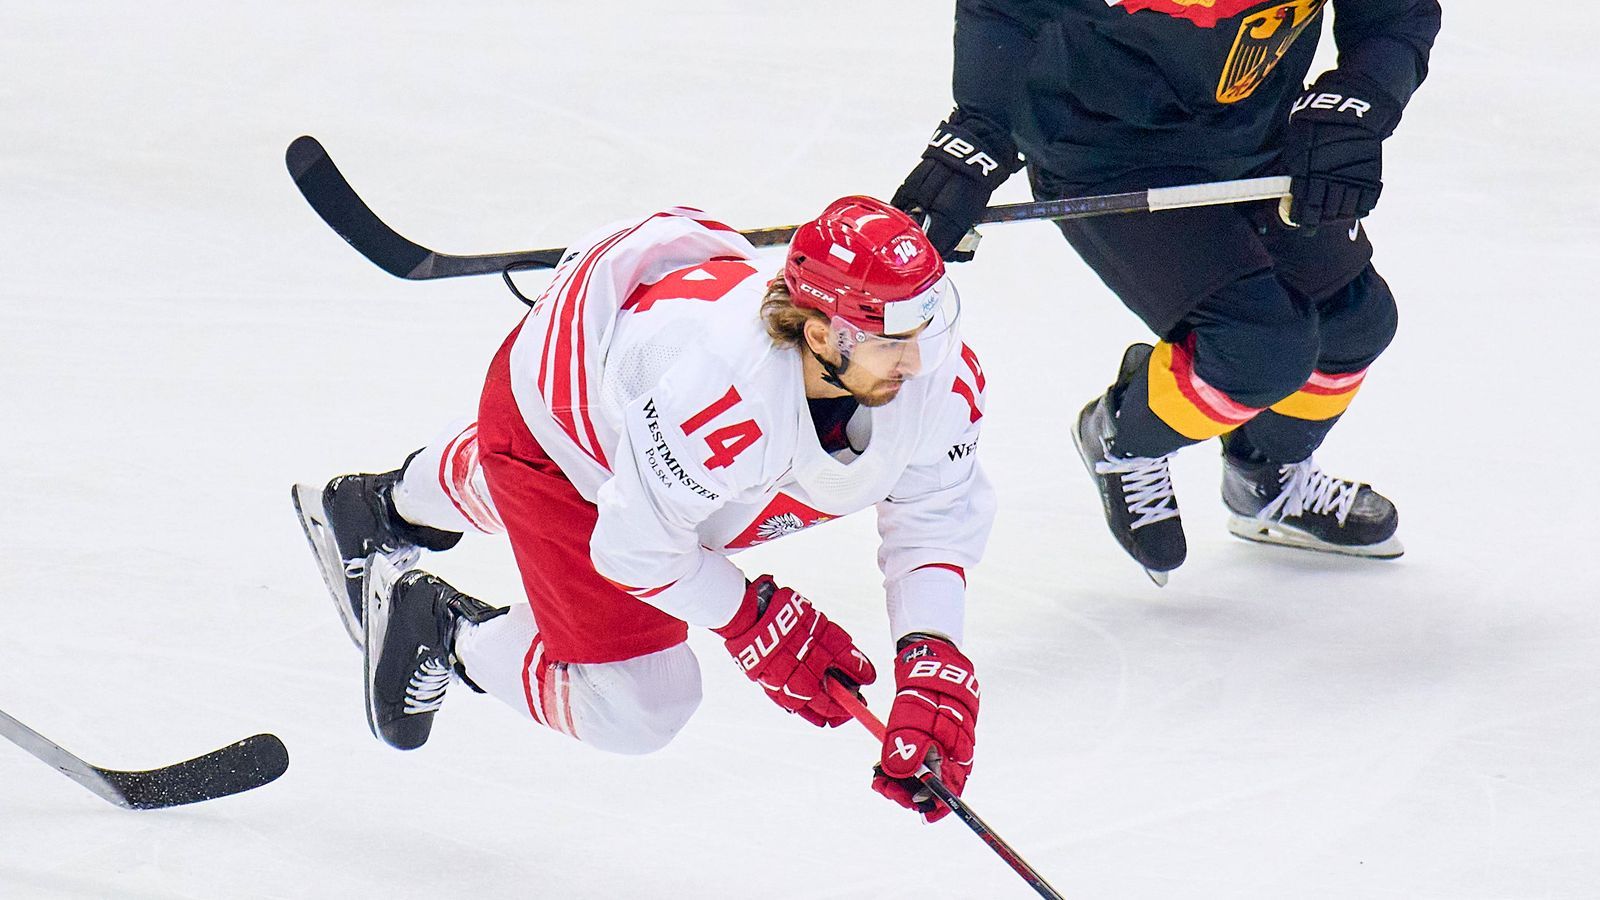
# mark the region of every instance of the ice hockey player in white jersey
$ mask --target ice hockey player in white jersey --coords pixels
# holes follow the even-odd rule
[[[339,476],[322,488],[295,486],[296,507],[351,637],[365,649],[369,725],[382,741],[405,750],[424,744],[452,676],[504,701],[536,722],[603,750],[634,755],[660,749],[681,729],[701,700],[700,670],[686,639],[689,626],[715,630],[742,671],[777,705],[820,727],[850,720],[824,687],[830,669],[859,685],[875,681],[875,667],[847,633],[805,598],[766,575],[746,576],[728,555],[871,506],[876,509],[896,689],[874,789],[934,821],[949,811],[922,793],[913,777],[925,761],[959,794],[972,765],[979,690],[972,664],[961,650],[966,568],[979,561],[993,519],[993,494],[975,458],[986,383],[978,358],[959,338],[959,295],[920,228],[905,214],[869,197],[845,197],[796,232],[777,278],[760,271],[753,246],[735,231],[692,209],[674,208],[612,226],[575,245],[491,363],[475,421],[414,454],[395,472]],[[466,531],[508,534],[528,601],[498,610],[416,567],[422,550],[446,550]]]

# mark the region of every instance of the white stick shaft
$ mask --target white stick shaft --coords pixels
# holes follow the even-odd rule
[[[1290,193],[1290,179],[1287,175],[1151,189],[1147,192],[1148,206],[1151,211],[1279,198]]]

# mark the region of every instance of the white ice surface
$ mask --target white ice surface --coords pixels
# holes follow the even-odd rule
[[[7,1],[0,10],[0,628],[5,641],[0,707],[98,764],[131,769],[174,762],[261,730],[284,737],[293,763],[279,783],[240,797],[165,812],[125,813],[0,744],[0,896],[7,898],[591,897],[824,898],[1029,897],[1025,886],[954,819],[928,828],[867,789],[872,742],[858,727],[823,733],[772,710],[703,634],[692,639],[707,673],[703,709],[672,747],[648,759],[612,758],[535,728],[490,699],[455,691],[424,750],[391,752],[366,733],[357,658],[338,625],[289,509],[290,482],[391,465],[474,402],[485,362],[522,310],[492,277],[406,284],[362,261],[310,212],[283,171],[282,149],[301,132],[318,135],[371,204],[404,234],[452,253],[558,246],[598,223],[664,204],[692,203],[742,228],[797,222],[843,192],[891,193],[948,103],[949,3],[510,3]],[[1327,558],[1245,544],[1225,534],[1214,447],[1185,451],[1175,471],[1191,544],[1190,562],[1160,591],[1113,545],[1065,430],[1142,329],[1045,224],[992,227],[977,262],[958,271],[992,393],[982,452],[1003,504],[988,560],[971,575],[969,650],[981,665],[986,701],[970,801],[1069,898],[1587,898],[1600,896],[1600,599],[1590,573],[1597,518],[1594,346],[1599,258],[1595,24],[1583,11],[1550,20],[1481,0],[1450,3],[1429,79],[1387,149],[1385,201],[1368,225],[1403,311],[1401,334],[1320,457],[1330,471],[1370,480],[1400,504],[1407,555],[1394,563]],[[740,558],[811,594],[883,661],[888,654],[869,519],[833,524]],[[477,538],[432,563],[478,596],[512,603],[520,590],[505,546]],[[997,200],[1027,199],[1019,178]]]

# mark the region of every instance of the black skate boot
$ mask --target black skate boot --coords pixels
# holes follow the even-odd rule
[[[1230,533],[1247,540],[1350,555],[1388,559],[1402,555],[1403,548],[1395,535],[1399,521],[1395,505],[1368,485],[1334,478],[1322,472],[1311,458],[1295,464],[1242,460],[1224,453],[1223,500],[1232,513],[1228,526]]]
[[[1159,457],[1125,457],[1115,450],[1116,421],[1111,411],[1126,386],[1146,364],[1153,347],[1137,343],[1126,350],[1116,383],[1102,396],[1084,407],[1073,430],[1074,442],[1100,493],[1108,526],[1125,551],[1138,562],[1157,585],[1165,586],[1169,572],[1182,564],[1186,557],[1186,542],[1169,473],[1170,454]]]
[[[420,570],[403,572],[381,554],[370,556],[362,582],[365,665],[365,694],[368,722],[373,734],[396,749],[413,750],[428,741],[434,713],[441,707],[454,667],[468,685],[473,687],[453,656],[455,634],[462,619],[480,624],[506,612],[460,592],[441,579]]]
[[[392,492],[405,466],[398,470],[379,474],[354,474],[335,477],[321,490],[299,483],[291,489],[296,512],[348,634],[358,647],[362,644],[361,603],[361,579],[368,556],[381,552],[402,571],[415,565],[422,549],[445,550],[457,544],[462,534],[412,524],[401,518],[394,506]]]

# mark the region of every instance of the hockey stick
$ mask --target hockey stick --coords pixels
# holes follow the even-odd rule
[[[136,771],[110,770],[91,765],[0,710],[0,735],[107,801],[127,809],[159,809],[223,797],[265,785],[285,773],[288,763],[287,749],[275,735],[258,734],[199,757],[160,768]]]
[[[968,804],[952,791],[931,771],[924,768],[919,778],[925,786],[976,834],[1042,897],[1052,900],[1065,900],[1062,896],[974,812]],[[885,726],[870,710],[855,690],[830,670],[826,685],[829,695],[866,728],[881,742],[885,739]]]
[[[451,255],[426,248],[398,234],[369,208],[334,164],[324,147],[310,135],[293,140],[286,151],[286,165],[297,187],[318,215],[356,250],[391,275],[411,280],[503,273],[515,269],[551,268],[558,264],[566,250],[557,248],[473,255]],[[1073,219],[1116,213],[1143,212],[1279,198],[1289,193],[1289,177],[1281,176],[1209,183],[996,206],[985,211],[980,223],[1049,219]],[[739,232],[757,246],[784,245],[799,227],[794,225],[753,229]]]

